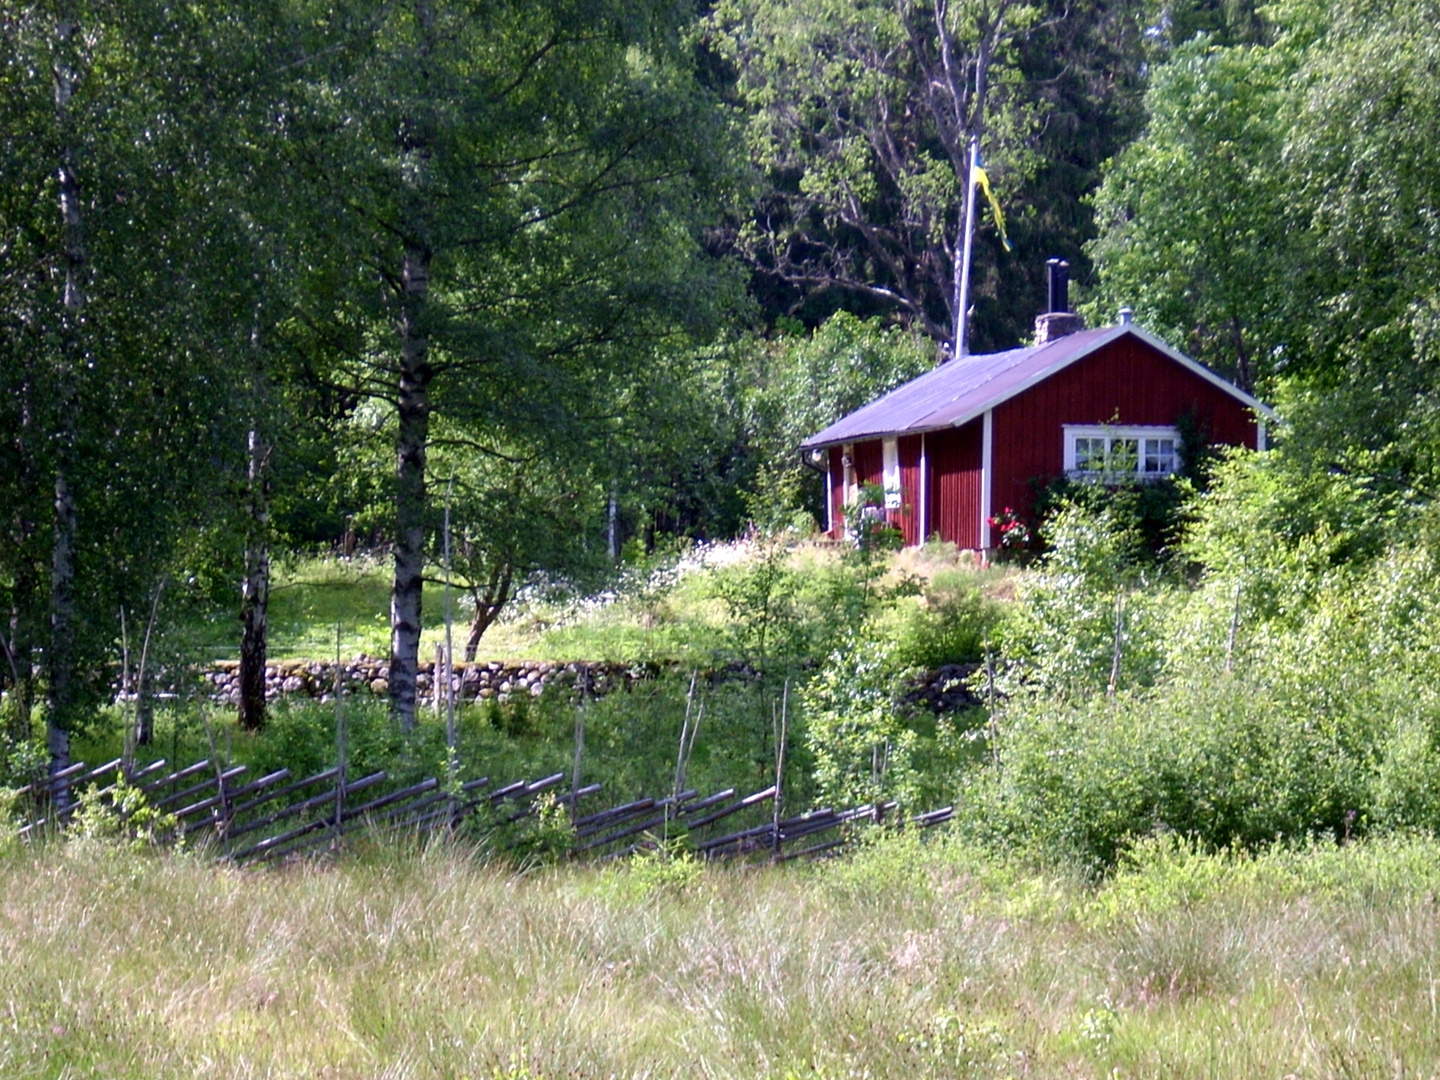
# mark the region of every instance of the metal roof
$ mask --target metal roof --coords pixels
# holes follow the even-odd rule
[[[807,439],[801,446],[802,451],[880,437],[916,433],[961,425],[1126,334],[1134,336],[1263,415],[1271,415],[1271,410],[1253,397],[1131,323],[1069,334],[1043,345],[972,356],[942,364],[845,417]]]

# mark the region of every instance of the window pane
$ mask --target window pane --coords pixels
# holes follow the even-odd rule
[[[1139,440],[1131,438],[1115,438],[1111,442],[1108,470],[1113,473],[1132,473],[1137,470],[1139,461]]]
[[[1144,440],[1145,447],[1142,465],[1142,471],[1147,475],[1164,476],[1173,474],[1177,470],[1178,462],[1174,438],[1155,438]]]
[[[1076,437],[1075,442],[1075,467],[1077,471],[1090,472],[1100,471],[1104,468],[1105,450],[1105,442],[1104,438],[1088,437]]]

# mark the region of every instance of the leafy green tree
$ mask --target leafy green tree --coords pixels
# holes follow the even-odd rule
[[[395,417],[391,700],[401,726],[414,726],[421,592],[432,517],[428,461],[432,417],[449,417],[483,453],[516,441],[565,442],[577,428],[602,417],[636,363],[663,342],[681,344],[686,331],[702,332],[728,290],[696,244],[700,211],[727,180],[719,154],[726,140],[710,101],[696,86],[679,10],[665,3],[413,3],[357,3],[310,14],[296,32],[312,37],[309,84],[296,114],[292,161],[313,203],[318,243],[305,318],[332,382],[384,403]]]
[[[1440,202],[1440,158],[1429,135],[1440,116],[1433,34],[1437,5],[1418,0],[1381,9],[1366,3],[1319,4],[1298,0],[1265,10],[1270,24],[1258,43],[1223,46],[1202,38],[1180,48],[1156,74],[1147,104],[1151,123],[1145,137],[1117,158],[1097,200],[1104,230],[1092,250],[1100,269],[1099,306],[1130,302],[1145,321],[1207,363],[1283,402],[1291,450],[1317,468],[1346,470],[1393,492],[1434,490],[1436,476],[1437,390],[1433,374],[1437,320],[1435,208]]]
[[[1094,201],[1101,233],[1088,250],[1100,269],[1100,286],[1086,313],[1093,323],[1122,306],[1132,306],[1140,322],[1250,390],[1282,365],[1294,301],[1287,287],[1297,256],[1291,193],[1281,166],[1283,136],[1282,108],[1298,59],[1293,49],[1260,47],[1219,48],[1203,37],[1182,46],[1155,74],[1146,97],[1149,125],[1144,136],[1116,157]]]
[[[752,516],[778,518],[802,509],[824,521],[823,473],[801,461],[797,448],[804,440],[853,410],[926,371],[933,363],[932,343],[915,334],[884,325],[878,317],[863,320],[847,312],[838,312],[812,333],[794,332],[752,345],[745,377],[749,387],[745,395],[746,437],[753,455],[763,466]],[[761,525],[780,524],[776,519]]]
[[[1324,7],[1329,23],[1298,75],[1286,119],[1290,126],[1285,148],[1286,175],[1295,201],[1306,210],[1305,226],[1315,254],[1300,278],[1300,287],[1313,310],[1296,319],[1296,336],[1304,338],[1304,383],[1314,391],[1295,416],[1319,437],[1302,436],[1319,463],[1332,464],[1350,447],[1369,455],[1369,469],[1399,490],[1414,483],[1433,493],[1440,470],[1435,451],[1440,430],[1440,388],[1434,375],[1440,337],[1440,286],[1433,269],[1440,252],[1436,220],[1440,207],[1440,151],[1431,135],[1440,121],[1440,50],[1433,33],[1440,6],[1425,0],[1412,0],[1381,9],[1359,2]],[[1286,11],[1295,22],[1316,14],[1297,3]]]
[[[4,197],[0,201],[0,246],[7,252],[0,275],[0,309],[6,324],[3,370],[15,423],[4,479],[10,544],[0,545],[0,573],[10,614],[5,665],[24,699],[44,693],[53,768],[67,762],[69,734],[109,692],[109,663],[121,608],[146,610],[181,541],[221,501],[226,473],[237,446],[232,371],[236,287],[230,264],[245,232],[215,196],[204,128],[191,110],[214,87],[194,58],[211,25],[202,12],[175,13],[163,5],[75,3],[51,11],[6,8],[0,23],[6,61],[3,71]]]
[[[437,481],[450,469],[445,485],[451,525],[449,578],[469,599],[469,625],[462,649],[465,661],[474,661],[482,637],[524,586],[533,584],[537,574],[582,583],[596,580],[609,566],[600,532],[602,488],[581,453],[577,459],[541,456],[545,447],[526,453],[509,452],[505,456],[465,454],[446,449],[444,435],[439,436],[432,462]],[[436,565],[443,561],[443,538]]]
[[[976,233],[972,282],[976,348],[1008,347],[1027,334],[1045,291],[1043,260],[1058,253],[1082,266],[1080,244],[1091,234],[1090,214],[1080,199],[1099,182],[1098,166],[1134,135],[1145,62],[1141,4],[1027,3],[989,0],[921,4],[906,0],[871,0],[857,5],[818,0],[728,0],[711,19],[714,46],[730,67],[737,101],[749,117],[750,156],[762,174],[754,217],[736,230],[735,241],[760,273],[766,308],[802,314],[812,324],[840,307],[863,314],[885,313],[924,332],[939,346],[954,336],[958,262],[970,139],[982,135],[987,169],[1007,215],[1016,252],[1006,255],[986,209]]]
[[[750,152],[769,180],[754,224],[740,231],[739,240],[751,258],[768,273],[805,290],[836,290],[865,298],[883,310],[897,308],[938,343],[953,337],[959,227],[971,138],[990,131],[989,153],[998,175],[1021,164],[1024,137],[1034,125],[1015,89],[1014,41],[1040,18],[1039,8],[1008,0],[972,0],[931,5],[889,0],[837,4],[831,0],[731,0],[718,6],[711,21],[717,50],[737,71],[737,93],[750,114]]]

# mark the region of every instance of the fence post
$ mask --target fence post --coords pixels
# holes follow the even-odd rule
[[[336,637],[336,646],[333,689],[335,701],[336,727],[336,758],[337,778],[334,825],[335,836],[337,843],[343,832],[344,798],[345,797],[347,744],[343,703],[343,692],[341,650],[341,642],[342,630],[341,623],[337,620]]]

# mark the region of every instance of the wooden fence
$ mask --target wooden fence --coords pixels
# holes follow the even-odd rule
[[[778,862],[833,853],[866,824],[895,819],[896,803],[816,810],[783,819],[775,812],[775,786],[740,797],[732,788],[702,797],[695,789],[591,810],[604,799],[600,783],[571,790],[564,773],[492,787],[487,778],[447,783],[435,776],[402,785],[382,771],[351,778],[336,767],[296,780],[287,768],[250,780],[246,767],[206,759],[173,771],[163,760],[126,772],[118,758],[94,769],[80,762],[16,793],[26,818],[18,833],[27,840],[71,827],[82,804],[115,816],[120,827],[139,826],[134,807],[144,806],[154,841],[199,846],[221,860],[244,865],[286,859],[333,848],[366,831],[380,836],[443,833],[470,836],[502,852],[543,846],[566,857],[596,860],[619,858],[666,843],[706,859],[752,858]],[[951,819],[951,806],[911,818],[916,826],[929,827]],[[124,786],[142,794],[143,800],[116,799]]]

